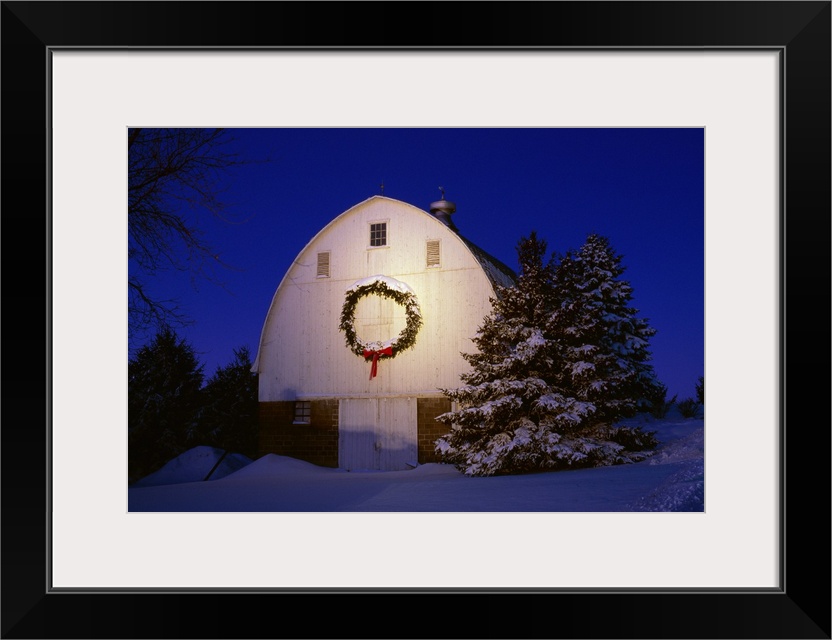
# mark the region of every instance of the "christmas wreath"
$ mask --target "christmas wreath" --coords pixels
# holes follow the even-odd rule
[[[370,378],[375,377],[378,360],[383,357],[393,358],[400,352],[413,347],[417,334],[422,323],[422,317],[418,301],[412,289],[405,283],[386,276],[376,275],[358,281],[347,289],[341,314],[339,329],[345,333],[346,346],[355,354],[366,359],[372,358],[372,367]],[[405,308],[406,326],[396,338],[385,341],[362,341],[357,334],[354,325],[355,308],[359,300],[367,295],[376,295],[392,299]]]

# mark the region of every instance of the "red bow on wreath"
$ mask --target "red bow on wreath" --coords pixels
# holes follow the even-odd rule
[[[380,357],[385,356],[393,356],[393,346],[389,346],[379,350],[370,350],[364,349],[363,354],[365,360],[372,357],[372,365],[369,379],[372,380],[377,374],[377,364]]]

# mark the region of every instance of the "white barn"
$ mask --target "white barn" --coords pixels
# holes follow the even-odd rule
[[[432,204],[430,212],[388,197],[374,196],[338,215],[301,250],[277,288],[265,320],[253,369],[259,377],[260,454],[275,453],[306,460],[319,465],[354,470],[400,470],[436,460],[433,443],[447,428],[434,418],[452,407],[439,389],[460,386],[460,374],[470,366],[459,354],[473,350],[472,338],[490,310],[496,284],[511,286],[515,272],[461,236],[451,219],[456,207],[444,198]]]

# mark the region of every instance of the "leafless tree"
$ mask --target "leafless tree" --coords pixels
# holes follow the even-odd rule
[[[218,252],[206,242],[197,220],[200,211],[223,216],[222,179],[227,169],[242,162],[226,146],[231,140],[227,130],[203,128],[173,128],[167,129],[133,128],[128,130],[128,196],[129,320],[131,329],[142,330],[188,324],[188,319],[175,300],[158,298],[152,291],[151,280],[168,271],[187,272],[191,278],[212,277],[213,268],[221,263]]]

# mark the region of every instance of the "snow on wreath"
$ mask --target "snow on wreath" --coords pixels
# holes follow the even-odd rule
[[[346,290],[345,301],[342,309],[339,328],[344,332],[347,347],[355,354],[366,359],[372,358],[372,367],[370,378],[375,377],[378,359],[384,357],[393,358],[400,352],[413,347],[417,334],[422,323],[422,316],[418,301],[412,289],[405,283],[386,276],[376,275],[358,281]],[[376,295],[392,299],[405,308],[406,326],[396,338],[385,341],[363,341],[357,335],[354,324],[355,309],[359,299],[369,295]]]

